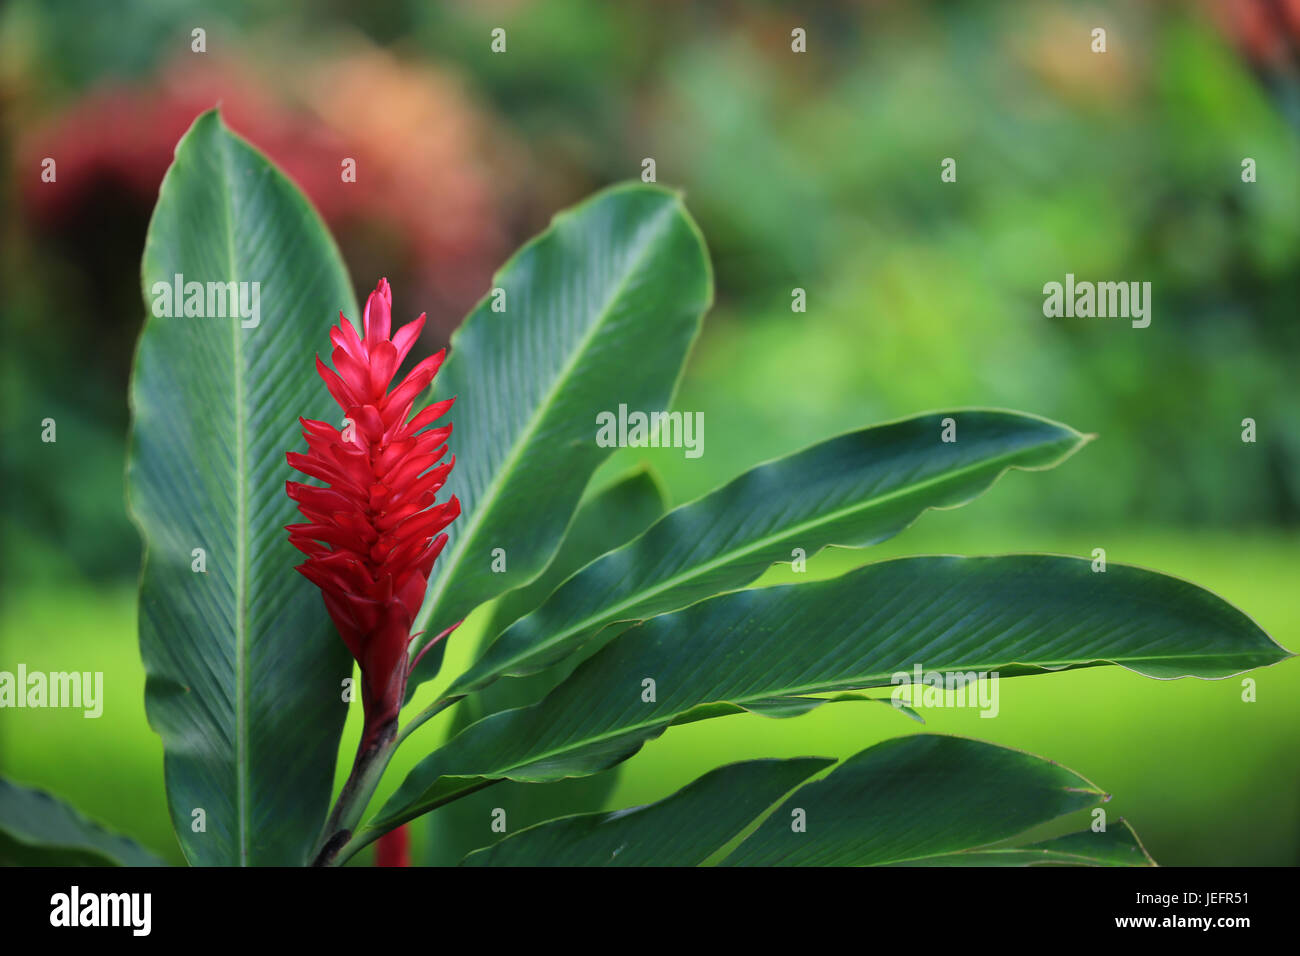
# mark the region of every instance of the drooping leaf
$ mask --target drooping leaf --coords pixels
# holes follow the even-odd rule
[[[894,865],[927,866],[1029,866],[1052,865],[1083,866],[1152,866],[1156,865],[1126,821],[1120,819],[1108,825],[1107,830],[1096,832],[1090,829],[1020,847],[1002,847],[972,850],[929,857]]]
[[[569,816],[525,829],[465,858],[464,865],[581,866],[633,865],[692,866],[705,862],[757,821],[759,825],[723,858],[722,865],[846,865],[1001,866],[1062,865],[1153,866],[1129,825],[1120,820],[1101,833],[1086,831],[1023,846],[1002,843],[1037,825],[1097,803],[1107,797],[1087,780],[1061,766],[1018,751],[959,737],[918,735],[889,741],[850,757],[823,779],[800,787],[774,810],[772,805],[794,786],[835,761],[825,758],[753,761],[715,769],[661,802],[627,810]]]
[[[166,866],[165,862],[127,837],[113,833],[82,815],[79,811],[47,793],[0,778],[0,866]]]
[[[1010,468],[1041,469],[1056,465],[1088,440],[1071,428],[1039,418],[1010,412],[973,410],[926,415],[849,433],[757,467],[701,499],[671,511],[641,537],[587,567],[564,583],[537,611],[513,624],[447,692],[450,697],[486,684],[502,675],[523,675],[562,657],[611,622],[648,618],[752,582],[776,561],[790,561],[798,548],[808,557],[827,546],[866,547],[899,533],[927,509],[960,505],[982,493]],[[947,420],[955,421],[957,442],[942,441]]]
[[[757,760],[729,765],[713,770],[671,796],[654,804],[608,813],[592,813],[569,816],[526,829],[464,859],[465,866],[694,866],[706,861],[796,785],[835,762],[829,758],[796,758],[787,760]]]
[[[1225,677],[1290,656],[1246,616],[1218,597],[1187,582],[1142,569],[1113,564],[1103,573],[1092,573],[1090,561],[1065,556],[1015,555],[999,557],[913,557],[871,564],[831,580],[729,593],[653,619],[624,633],[578,667],[572,676],[536,705],[490,716],[472,725],[417,765],[379,814],[378,825],[388,825],[444,803],[486,779],[541,781],[596,772],[624,760],[672,725],[731,711],[752,702],[888,686],[894,674],[912,675],[914,666],[940,673],[995,672],[1004,677],[1113,662],[1152,677]],[[647,680],[653,681],[654,700],[646,700]]]
[[[477,606],[538,576],[553,556],[592,472],[613,450],[597,443],[597,416],[622,406],[646,412],[666,410],[712,294],[712,278],[703,239],[676,194],[640,184],[612,188],[555,217],[551,227],[520,250],[493,279],[505,297],[486,297],[453,336],[449,357],[435,384],[435,398],[457,396],[453,445],[457,463],[446,489],[459,497],[463,509],[435,571],[414,630],[437,635]],[[441,646],[422,659],[410,688],[436,674],[441,660]]]
[[[565,814],[602,808],[617,781],[617,767],[601,774],[543,784],[507,782],[459,800],[429,819],[427,865],[454,865],[472,851],[495,842],[503,835],[493,827],[495,810],[504,811],[512,831]],[[541,601],[564,578],[593,559],[640,533],[664,511],[663,491],[650,472],[642,468],[589,496],[580,506],[560,548],[548,569],[534,583],[502,597],[484,634],[486,640]],[[464,700],[453,712],[451,735],[490,713],[535,703],[572,671],[572,664],[568,661],[528,677],[503,679]]]
[[[303,863],[321,827],[329,799],[345,710],[340,691],[351,664],[315,587],[293,569],[300,559],[283,528],[296,517],[283,485],[290,473],[284,453],[302,445],[298,417],[330,419],[332,402],[312,363],[312,352],[328,342],[328,329],[342,309],[355,321],[358,315],[348,278],[333,241],[307,200],[264,156],[229,131],[215,110],[200,116],[178,145],[150,225],[142,264],[146,316],[130,388],[133,422],[128,467],[129,502],[145,545],[139,614],[141,651],[147,673],[146,700],[150,724],[163,738],[170,813],[186,856],[195,865],[294,865]],[[202,283],[195,314],[166,315],[173,282]],[[258,314],[243,318],[229,298],[231,290],[258,302]],[[213,293],[224,283],[250,283],[226,287],[224,304]]]
[[[919,862],[1010,839],[1032,827],[1099,803],[1107,795],[1076,773],[1035,756],[975,740],[941,735],[920,734],[886,741],[850,757],[825,777],[797,789],[722,861],[723,866],[861,866]]]

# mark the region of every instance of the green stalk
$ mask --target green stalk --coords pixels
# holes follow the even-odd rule
[[[326,836],[312,866],[339,865],[360,849],[388,831],[365,828],[359,834],[355,831],[397,747],[416,729],[435,714],[463,698],[448,698],[431,705],[398,734],[395,721],[389,721],[386,726],[375,730],[364,728],[353,768],[341,791],[323,831]]]

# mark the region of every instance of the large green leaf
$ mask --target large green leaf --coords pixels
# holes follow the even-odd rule
[[[1105,794],[1079,775],[1059,765],[1022,752],[959,737],[922,734],[886,741],[847,759],[824,778],[798,788],[724,859],[721,865],[852,866],[915,863],[1010,839],[1030,828],[1101,802]]]
[[[128,838],[108,831],[58,799],[42,791],[21,786],[0,777],[0,866],[164,866],[164,862]]]
[[[378,815],[379,825],[390,825],[456,798],[464,790],[494,779],[542,781],[595,772],[620,762],[671,725],[729,712],[757,702],[889,685],[894,674],[911,673],[915,664],[936,672],[994,672],[1008,676],[1113,662],[1150,676],[1217,678],[1276,662],[1289,655],[1245,615],[1216,596],[1189,583],[1146,570],[1114,564],[1096,574],[1087,560],[1063,556],[1022,555],[997,557],[915,557],[872,564],[829,581],[733,592],[645,622],[609,643],[539,704],[490,716],[474,724],[418,764]],[[654,680],[654,700],[648,700],[646,680]]]
[[[637,540],[599,560],[569,579],[534,613],[514,623],[447,692],[453,697],[505,675],[523,675],[567,654],[575,646],[611,622],[647,618],[750,583],[775,562],[791,560],[796,547],[808,556],[827,546],[865,547],[897,534],[927,509],[958,506],[981,494],[1009,468],[1040,469],[1055,466],[1087,440],[1068,427],[1035,417],[1002,411],[969,410],[925,415],[845,434],[754,469],[703,498],[672,511]],[[942,441],[947,419],[956,423],[955,442]]]
[[[677,194],[640,184],[609,189],[555,218],[550,228],[522,248],[494,278],[493,287],[504,291],[504,311],[493,311],[500,299],[490,295],[470,314],[452,339],[450,354],[435,383],[435,398],[459,396],[454,412],[456,465],[446,489],[459,497],[463,513],[448,529],[450,540],[436,566],[415,630],[436,635],[487,600],[528,583],[544,569],[558,546],[592,472],[613,450],[597,444],[597,415],[627,405],[630,410],[661,411],[669,407],[683,363],[712,297],[712,278],[703,240]],[[423,658],[410,688],[438,672],[441,644]],[[494,559],[503,557],[505,570],[494,570]]]
[[[755,760],[715,769],[671,796],[654,804],[608,813],[581,814],[550,821],[521,831],[467,857],[465,865],[576,866],[691,866],[701,864],[740,833],[787,792],[813,774],[834,763],[834,759],[810,757],[785,760]]]
[[[617,767],[600,774],[543,784],[507,782],[461,799],[429,819],[426,861],[429,865],[453,865],[472,851],[494,842],[503,835],[493,827],[495,810],[504,811],[511,831],[562,815],[602,808],[616,782]],[[565,577],[594,558],[640,533],[664,511],[662,488],[649,471],[641,469],[590,495],[580,506],[560,548],[547,570],[532,584],[503,596],[496,606],[484,636],[498,634],[502,627],[537,605]],[[452,735],[488,714],[537,702],[573,670],[569,661],[525,678],[505,678],[464,700],[453,713]]]
[[[128,471],[130,508],[146,545],[138,611],[149,721],[164,742],[166,780],[172,819],[191,864],[302,864],[321,828],[329,799],[345,710],[341,686],[351,665],[315,587],[293,569],[299,558],[282,529],[296,517],[283,485],[290,474],[284,453],[303,445],[297,418],[337,419],[337,412],[313,367],[312,352],[328,344],[328,330],[340,310],[358,316],[349,281],[333,241],[304,197],[265,157],[228,130],[215,110],[200,116],[181,141],[161,189],[143,255],[145,306],[155,305],[155,282],[258,282],[261,320],[149,314],[140,340],[130,390],[133,415]],[[203,549],[206,572],[199,573],[195,549]]]

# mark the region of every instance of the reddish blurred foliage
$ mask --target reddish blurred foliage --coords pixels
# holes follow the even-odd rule
[[[443,340],[470,305],[487,291],[491,272],[501,262],[508,245],[492,183],[502,157],[501,134],[474,108],[455,80],[427,65],[406,65],[381,52],[366,48],[293,73],[287,83],[261,78],[246,64],[209,57],[179,61],[148,84],[97,89],[42,125],[25,130],[18,147],[19,169],[39,169],[44,156],[57,162],[57,189],[33,176],[23,177],[23,205],[32,223],[42,232],[69,235],[101,227],[103,243],[123,243],[122,230],[86,214],[108,204],[115,219],[124,205],[150,211],[177,141],[199,113],[220,104],[226,123],[273,159],[303,189],[330,226],[354,276],[371,276],[379,264],[409,291],[410,300],[428,304],[434,341]],[[356,182],[343,181],[343,161],[355,159]]]
[[[1300,0],[1203,0],[1205,6],[1256,67],[1268,72],[1294,70],[1300,67]]]

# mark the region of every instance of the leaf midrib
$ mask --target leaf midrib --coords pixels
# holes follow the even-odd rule
[[[444,565],[444,570],[429,593],[411,630],[418,632],[426,628],[450,581],[459,568],[461,556],[478,529],[502,485],[513,469],[524,448],[528,447],[541,422],[545,420],[556,398],[587,351],[590,344],[607,323],[613,304],[618,301],[631,279],[643,265],[649,252],[660,240],[658,226],[661,220],[670,216],[676,209],[676,202],[668,202],[641,227],[641,234],[654,233],[636,252],[632,261],[571,355],[554,380],[554,384],[532,415],[482,495],[463,532],[459,534]],[[418,653],[416,642],[412,642],[412,653]]]
[[[992,457],[956,470],[945,472],[930,479],[905,486],[836,511],[777,531],[719,555],[703,564],[693,566],[648,588],[635,592],[622,601],[582,620],[555,635],[553,639],[532,648],[528,654],[517,655],[475,682],[505,675],[505,668],[527,660],[537,652],[552,648],[566,639],[591,628],[616,622],[618,614],[679,585],[748,556],[781,540],[837,521],[852,514],[876,508],[894,499],[921,491],[938,484],[957,480],[975,470],[990,467],[1023,454],[1027,449],[1023,447],[1012,452]],[[1006,465],[993,478],[991,484],[995,483],[1016,465]],[[474,689],[454,686],[447,691],[449,695]],[[653,525],[640,538],[626,546],[630,549],[654,530]],[[585,568],[574,573],[565,583],[581,574]],[[1058,439],[1043,446],[1059,443],[1066,439]],[[661,523],[671,517],[671,513],[656,523]],[[921,512],[933,510],[933,505]]]
[[[247,865],[249,852],[248,839],[247,644],[247,557],[248,549],[246,520],[248,485],[246,475],[246,413],[243,378],[244,353],[241,344],[239,321],[231,320],[234,390],[236,472],[235,481],[236,522],[235,629],[236,804],[239,854],[241,865]],[[230,139],[221,136],[221,172],[225,187],[226,247],[231,281],[239,282],[234,241],[234,185],[230,168]]]
[[[1049,865],[1057,862],[1056,858],[1064,858],[1079,865],[1090,865],[1103,866],[1108,865],[1104,856],[1073,853],[1045,848],[1023,847],[991,848],[987,846],[977,846],[963,850],[917,855],[866,864],[868,866],[888,866],[926,860],[949,858],[974,857],[981,855],[1002,856],[1015,859],[1023,855],[1030,859],[1043,861]],[[1141,864],[1110,864],[1124,866],[1138,866]],[[1030,866],[1039,864],[1027,862],[1019,865]]]
[[[1052,854],[1082,861],[1090,861],[1095,865],[1105,865],[1097,862],[1103,858],[1099,856],[1087,856],[1081,853],[1070,853],[1042,848],[1036,850],[1030,847],[998,847],[999,839],[959,850],[947,850],[925,853],[886,857],[866,863],[855,863],[850,865],[870,867],[883,867],[910,864],[918,861],[986,854],[1002,854],[1014,856],[1024,853],[1042,853],[1042,857],[1035,854],[1034,859],[1046,859]],[[790,864],[785,862],[792,854],[787,851],[778,858],[783,862],[754,864],[739,862],[729,864],[734,866],[769,865],[839,865],[834,863],[826,864],[811,863],[807,864]],[[746,844],[743,840],[734,851],[721,861],[725,865],[732,856],[738,856]],[[781,807],[777,807],[763,819],[760,827],[768,822]],[[1099,798],[1105,795],[1101,790],[1088,790]]]

